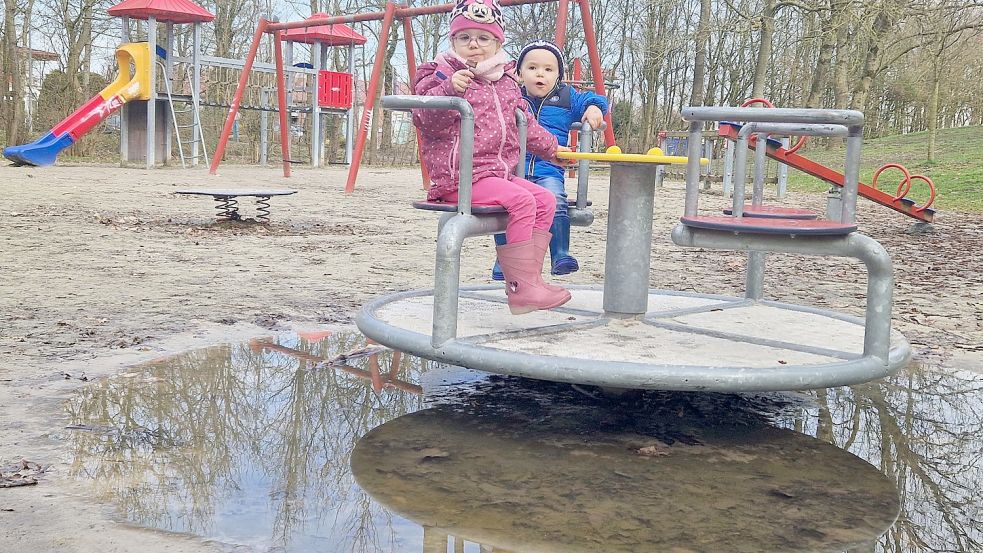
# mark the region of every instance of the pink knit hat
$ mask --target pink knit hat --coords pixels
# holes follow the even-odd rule
[[[504,43],[504,20],[502,12],[497,0],[457,0],[456,7],[451,11],[450,32],[452,36],[466,29],[475,29],[485,31],[494,36],[499,42]]]

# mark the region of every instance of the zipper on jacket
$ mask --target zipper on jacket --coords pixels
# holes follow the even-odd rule
[[[495,99],[496,111],[497,112],[501,129],[501,138],[497,157],[503,168],[503,178],[508,179],[509,175],[508,165],[504,160],[502,156],[506,141],[507,128],[502,110],[501,102],[494,83],[490,83],[491,88]]]
[[[457,134],[452,142],[451,152],[451,156],[449,160],[450,171],[450,175],[454,178],[459,180],[459,172],[457,168],[458,158],[459,154],[458,150],[460,141],[460,134]],[[460,182],[458,182],[458,186],[460,186]]]
[[[534,176],[535,166],[535,160],[536,156],[532,155],[530,160],[528,164],[528,169],[526,173],[526,177]],[[540,118],[541,112],[543,108],[545,103],[545,98],[539,102],[539,106],[535,114],[535,119],[538,123]],[[528,147],[528,131],[527,133],[527,149]],[[529,154],[527,150],[527,155]]]

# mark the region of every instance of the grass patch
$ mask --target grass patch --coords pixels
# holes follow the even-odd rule
[[[921,132],[864,141],[861,160],[861,181],[869,185],[874,171],[886,163],[901,163],[913,174],[922,174],[932,179],[937,189],[937,195],[933,208],[940,210],[950,210],[983,213],[983,126],[939,130],[935,162],[926,161],[928,132]],[[841,143],[831,149],[818,145],[805,147],[798,153],[842,172],[844,148]],[[829,187],[819,180],[792,169],[789,173],[789,189],[810,192],[825,192]],[[879,177],[878,188],[893,194],[901,178],[900,170],[888,169]],[[920,205],[928,199],[928,188],[923,182],[915,181],[908,196]]]

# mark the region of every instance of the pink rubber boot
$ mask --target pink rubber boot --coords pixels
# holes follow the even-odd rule
[[[533,239],[513,244],[511,243],[497,247],[498,259],[504,274],[509,308],[512,314],[522,314],[537,310],[550,309],[562,305],[571,299],[570,293],[564,289],[554,291],[541,284],[543,257],[538,251]]]
[[[552,236],[551,232],[535,229],[532,230],[532,240],[536,248],[537,255],[540,265],[544,263],[546,254],[549,250],[549,246]],[[542,277],[542,272],[538,275],[540,284],[546,287],[552,291],[566,291],[562,287],[549,284]]]

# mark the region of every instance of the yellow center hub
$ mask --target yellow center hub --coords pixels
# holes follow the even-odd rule
[[[656,147],[651,148],[644,154],[631,154],[622,153],[620,146],[610,146],[604,153],[588,152],[557,152],[557,158],[564,159],[616,162],[649,163],[669,165],[682,165],[688,163],[688,158],[684,156],[665,156],[660,148]],[[705,166],[709,164],[709,160],[701,157],[700,164]]]

